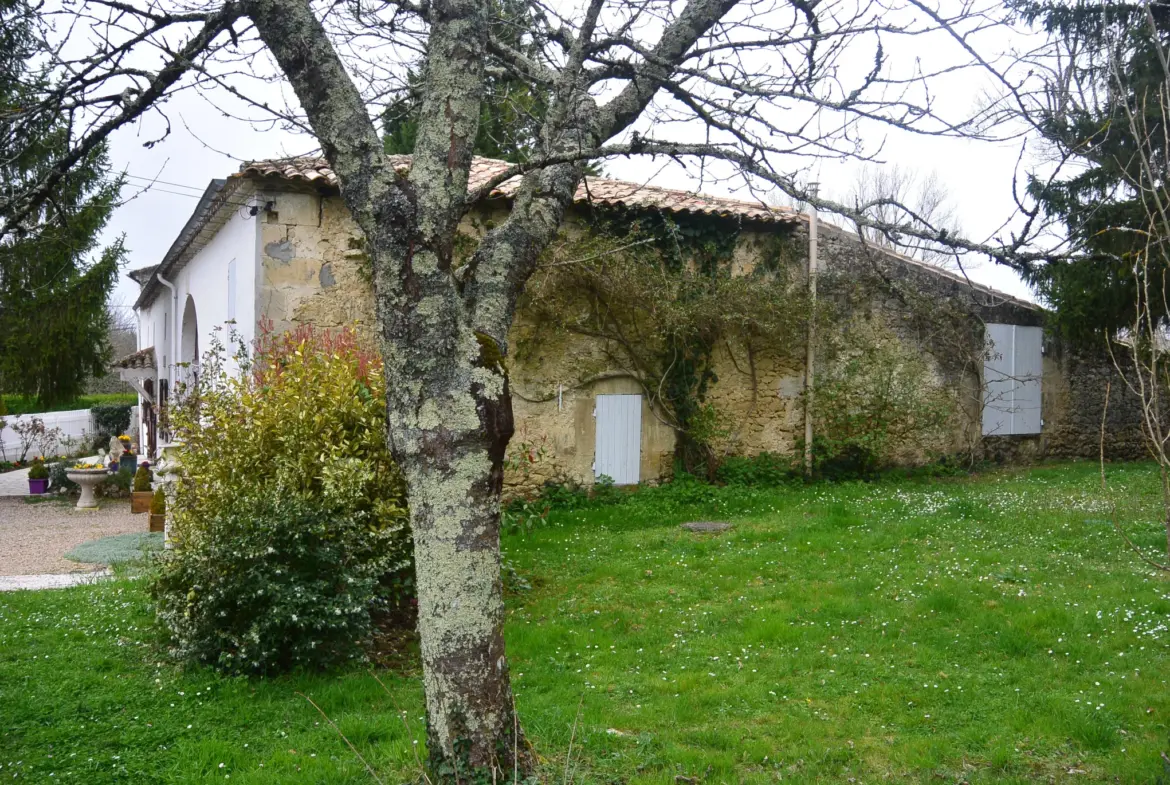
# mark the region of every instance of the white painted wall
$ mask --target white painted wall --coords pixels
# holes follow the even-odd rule
[[[171,297],[169,290],[162,286],[162,292],[153,303],[140,311],[139,315],[138,349],[154,347],[160,369],[164,367],[164,362],[169,364],[171,352],[170,327],[171,323],[170,317]]]
[[[73,410],[15,416],[9,415],[2,418],[7,425],[0,430],[0,459],[15,460],[20,457],[20,441],[13,427],[19,423],[30,421],[35,418],[40,418],[47,429],[60,428],[62,432],[61,439],[68,437],[80,440],[93,433],[94,429],[90,409]],[[44,451],[49,455],[55,455],[67,450],[70,446],[59,441]],[[139,407],[133,407],[131,414],[131,424],[137,422],[139,417]],[[35,446],[26,458],[34,458],[37,451]]]
[[[256,300],[260,235],[258,217],[249,215],[247,209],[238,209],[206,245],[190,259],[181,271],[169,278],[176,288],[176,298],[166,286],[160,286],[155,299],[138,313],[138,349],[154,347],[159,379],[170,379],[169,388],[174,391],[176,374],[173,366],[183,346],[182,319],[188,296],[194,300],[198,329],[198,349],[200,357],[210,347],[214,329],[220,328],[220,337],[230,358],[235,348],[228,342],[228,324],[234,313],[234,329],[249,347],[255,338],[257,321]],[[139,433],[145,433],[145,424],[138,421]]]
[[[210,242],[193,257],[173,281],[178,289],[180,319],[189,294],[193,298],[197,315],[199,354],[203,354],[210,346],[214,330],[219,327],[221,339],[226,343],[230,312],[235,314],[234,328],[249,346],[254,339],[256,331],[255,286],[259,227],[257,218],[242,209],[236,211]],[[235,286],[229,286],[229,269],[234,260]],[[229,306],[230,289],[235,291],[234,309]]]
[[[176,347],[183,346],[182,319],[188,296],[194,300],[198,327],[198,347],[200,356],[209,348],[215,327],[221,328],[220,337],[226,344],[227,328],[231,312],[235,314],[234,327],[248,346],[254,340],[256,332],[256,287],[259,233],[258,219],[241,209],[237,211],[212,239],[171,280],[177,291],[177,323],[173,316],[172,296],[169,289],[161,287],[154,301],[139,313],[138,348],[154,347],[160,378],[171,378],[170,368],[175,361]],[[231,285],[228,272],[233,265],[235,282]],[[176,339],[171,336],[175,329],[180,331]],[[233,309],[229,297],[232,293],[235,300]]]

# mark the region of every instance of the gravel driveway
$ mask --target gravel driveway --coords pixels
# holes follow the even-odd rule
[[[77,572],[87,572],[101,569],[100,565],[82,564],[64,559],[64,555],[80,543],[111,535],[147,531],[149,515],[145,514],[131,515],[128,500],[102,500],[100,509],[78,510],[64,501],[51,500],[30,504],[22,497],[0,497],[0,576]]]

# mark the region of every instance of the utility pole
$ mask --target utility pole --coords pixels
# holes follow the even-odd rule
[[[806,477],[811,477],[813,470],[813,416],[817,286],[818,252],[818,218],[816,204],[812,203],[809,210],[809,251],[807,272],[809,303],[804,390],[804,469]],[[809,194],[814,201],[818,195],[819,183],[814,182],[809,184]]]

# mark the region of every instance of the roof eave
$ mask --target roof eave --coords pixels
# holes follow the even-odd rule
[[[203,227],[218,209],[222,208],[226,199],[232,189],[225,189],[228,179],[213,179],[208,185],[191,215],[159,264],[143,285],[134,307],[140,309],[152,303],[159,289],[158,276],[168,274]]]

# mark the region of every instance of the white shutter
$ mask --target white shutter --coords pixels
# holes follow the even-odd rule
[[[595,477],[608,476],[618,485],[637,484],[640,480],[640,454],[642,395],[597,395],[595,399],[596,434],[594,471]]]
[[[1015,358],[1012,427],[1012,434],[1037,434],[1041,432],[1042,328],[1017,326],[1015,330]]]
[[[1011,433],[1012,387],[1012,370],[1014,346],[1013,325],[995,324],[986,324],[986,330],[988,355],[984,367],[983,435],[1007,435]]]
[[[984,365],[984,378],[982,431],[984,435],[1011,435],[1036,434],[1041,432],[1042,328],[1001,324],[986,324],[989,355]]]

